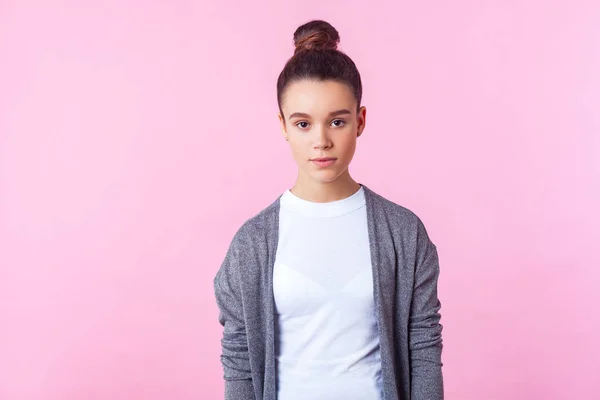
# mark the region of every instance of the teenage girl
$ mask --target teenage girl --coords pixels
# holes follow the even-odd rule
[[[338,31],[325,21],[315,20],[300,26],[294,33],[295,51],[276,81],[281,131],[298,166],[298,173],[294,184],[258,214],[247,220],[235,235],[214,281],[220,321],[223,326],[222,353],[226,399],[233,400],[343,400],[444,399],[441,356],[442,342],[437,283],[439,271],[437,251],[422,222],[413,212],[383,197],[351,177],[349,170],[358,139],[365,130],[366,108],[361,105],[362,89],[360,75],[353,61],[337,48],[339,41]]]

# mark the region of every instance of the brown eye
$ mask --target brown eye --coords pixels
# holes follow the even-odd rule
[[[301,128],[301,129],[305,129],[308,125],[309,124],[305,121],[301,121],[295,124],[295,125]],[[299,126],[302,124],[306,124],[306,126]]]
[[[337,127],[341,127],[345,125],[345,121],[340,119],[337,119],[331,122]],[[335,124],[336,122],[341,123],[339,124]]]

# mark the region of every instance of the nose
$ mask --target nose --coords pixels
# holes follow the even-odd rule
[[[332,143],[331,142],[328,136],[328,134],[327,127],[325,127],[320,129],[316,129],[316,135],[315,139],[314,144],[315,149],[325,149],[330,148]]]

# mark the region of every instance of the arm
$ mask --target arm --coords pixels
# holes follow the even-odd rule
[[[439,312],[441,305],[437,295],[437,284],[439,273],[439,266],[437,250],[434,244],[427,238],[423,251],[424,257],[416,269],[415,278],[409,323],[409,341],[411,360],[411,400],[442,400],[444,396],[441,355],[442,351],[442,326],[439,322],[441,317]]]
[[[223,335],[221,340],[222,348],[221,361],[224,373],[225,389],[225,400],[251,400],[255,399],[252,382],[247,339],[240,290],[239,269],[236,264],[238,259],[238,255],[233,241],[224,260],[214,279],[214,290],[217,304],[219,309],[218,320],[223,327]]]

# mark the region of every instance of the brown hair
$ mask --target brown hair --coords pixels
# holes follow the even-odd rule
[[[340,38],[338,31],[328,22],[321,20],[313,20],[298,27],[294,34],[295,51],[293,56],[287,61],[277,80],[277,101],[282,117],[284,117],[281,108],[283,94],[287,86],[292,83],[303,79],[324,80],[334,80],[349,85],[357,101],[357,111],[360,107],[362,95],[362,85],[360,75],[356,66],[349,56],[337,49]]]

